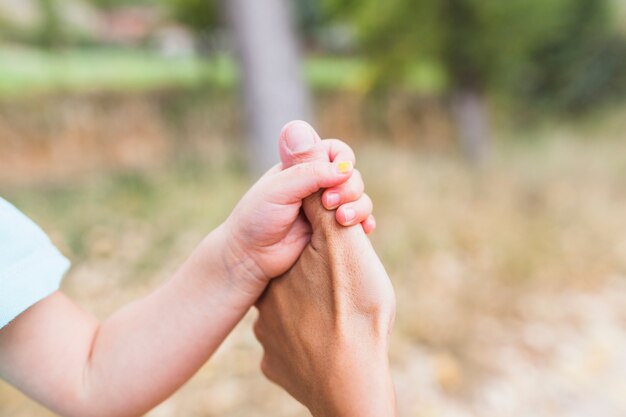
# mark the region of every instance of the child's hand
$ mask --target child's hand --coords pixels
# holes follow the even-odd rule
[[[286,272],[295,262],[310,239],[311,231],[310,224],[300,212],[303,199],[325,187],[322,200],[326,209],[337,209],[336,220],[345,227],[361,223],[367,234],[375,228],[375,221],[371,214],[372,202],[364,192],[364,186],[361,176],[354,168],[355,157],[349,146],[338,140],[321,140],[311,126],[301,121],[294,121],[285,126],[280,136],[279,145],[282,163],[269,170],[248,192],[238,204],[224,226],[233,247],[234,258],[247,267],[254,277],[252,288],[245,286],[250,291],[260,293],[270,279]]]

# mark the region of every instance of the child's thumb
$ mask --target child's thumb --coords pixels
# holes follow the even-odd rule
[[[329,162],[328,154],[322,147],[314,146],[318,144],[322,141],[317,133],[308,123],[299,120],[290,122],[284,126],[281,132],[279,142],[279,152],[282,164],[282,168],[285,169],[297,164],[316,161],[325,162]]]
[[[279,150],[282,163],[284,169],[301,164],[310,165],[306,163],[328,163],[330,159],[326,148],[321,146],[314,146],[322,142],[316,131],[307,123],[303,121],[294,121],[287,124],[282,130],[279,141]],[[323,208],[321,201],[321,190],[303,199],[303,206],[305,214],[308,219],[312,224],[317,225],[322,224],[322,219],[332,219],[334,222],[334,213],[330,213]],[[326,176],[322,173],[328,170],[318,170],[311,171],[321,177]],[[339,179],[341,175],[337,176],[337,172],[331,172],[332,176]]]

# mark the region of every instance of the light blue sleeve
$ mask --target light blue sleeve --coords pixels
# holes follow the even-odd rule
[[[37,225],[4,199],[0,198],[0,329],[31,306],[59,289],[60,283],[70,264],[68,260],[59,252],[46,235]]]

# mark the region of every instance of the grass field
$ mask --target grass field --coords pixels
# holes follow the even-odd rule
[[[461,417],[594,416],[617,417],[626,414],[626,337],[623,331],[626,307],[626,144],[620,137],[624,124],[618,120],[609,131],[568,128],[526,133],[528,141],[500,142],[491,164],[480,172],[470,169],[454,156],[424,153],[410,147],[402,148],[384,142],[362,143],[357,150],[362,171],[375,206],[379,227],[372,239],[393,280],[398,298],[398,313],[391,354],[402,417]],[[237,147],[210,160],[180,160],[143,171],[103,174],[52,186],[7,187],[3,194],[39,222],[75,264],[64,284],[64,290],[94,314],[103,318],[120,306],[145,294],[169,276],[206,232],[222,221],[250,183],[237,164]],[[154,417],[263,416],[307,416],[306,412],[285,394],[262,378],[257,368],[261,352],[250,331],[252,312],[205,368],[175,396],[149,415]],[[5,385],[0,385],[0,416],[29,417],[50,415]]]
[[[140,91],[163,87],[186,87],[200,84],[205,80],[217,85],[229,86],[233,84],[234,73],[232,64],[221,59],[211,63],[192,58],[166,58],[156,54],[145,52],[117,50],[99,50],[69,51],[54,53],[30,49],[0,50],[0,96],[19,96],[38,93],[71,92],[80,91]]]
[[[208,59],[191,57],[183,58],[169,58],[153,52],[133,50],[73,50],[52,52],[30,49],[0,49],[0,97],[17,97],[40,93],[102,91],[120,91],[129,92],[146,91],[158,88],[190,87],[207,85],[224,88],[232,88],[237,80],[236,68],[232,60],[224,55]],[[313,88],[322,90],[329,89],[362,89],[367,78],[367,66],[363,60],[356,58],[324,57],[310,57],[305,64],[305,73]],[[437,68],[430,65],[421,65],[416,67],[410,81],[410,87],[418,91],[431,92],[441,88],[443,81]]]

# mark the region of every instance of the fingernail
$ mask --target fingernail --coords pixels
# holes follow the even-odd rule
[[[313,147],[315,143],[315,134],[312,128],[307,123],[292,123],[288,128],[285,136],[287,147],[294,153],[301,153],[305,152]]]
[[[340,201],[340,195],[336,193],[329,193],[327,194],[326,195],[326,200],[328,208],[335,208],[339,205]]]
[[[344,208],[343,211],[345,222],[348,223],[352,221],[356,216],[356,213],[354,209],[348,208]]]
[[[344,174],[348,173],[353,170],[352,169],[353,167],[351,162],[349,161],[342,161],[344,162],[339,162],[337,165],[337,169],[339,173]]]

